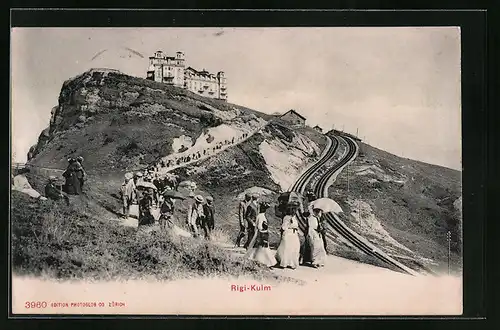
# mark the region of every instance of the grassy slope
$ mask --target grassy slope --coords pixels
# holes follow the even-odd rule
[[[430,258],[439,264],[431,266],[434,270],[441,270],[445,268],[447,261],[447,248],[446,233],[449,229],[452,233],[453,264],[456,269],[461,267],[461,225],[460,215],[454,210],[453,203],[461,194],[461,181],[460,172],[442,167],[402,158],[365,144],[361,143],[361,154],[350,167],[349,194],[346,193],[347,187],[347,173],[345,169],[336,182],[330,189],[330,196],[339,202],[344,211],[344,219],[348,225],[352,225],[353,217],[349,214],[353,211],[346,202],[347,197],[362,200],[369,203],[375,215],[387,232],[400,243],[424,258]],[[388,174],[398,176],[407,180],[403,186],[393,182],[378,182],[370,184],[368,179],[374,179],[375,175],[352,175],[356,167],[376,164]]]

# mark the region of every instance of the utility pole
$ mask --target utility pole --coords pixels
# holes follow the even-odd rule
[[[349,162],[347,165],[347,193],[349,193]]]
[[[356,135],[357,138],[359,135],[358,136],[359,128],[357,128]]]
[[[344,132],[345,125],[343,125],[342,128],[342,132]]]
[[[450,275],[450,269],[451,253],[451,233],[449,230],[447,233],[448,249],[448,275]]]

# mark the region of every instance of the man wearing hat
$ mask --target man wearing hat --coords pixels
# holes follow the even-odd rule
[[[121,186],[120,192],[123,205],[123,216],[125,219],[129,217],[130,206],[136,199],[136,186],[135,186],[132,173],[126,173],[125,175],[125,179]]]
[[[188,211],[188,216],[187,223],[192,232],[195,238],[199,236],[199,232],[198,228],[204,222],[205,215],[203,207],[204,199],[201,195],[196,195]]]
[[[260,197],[256,194],[252,194],[251,201],[248,206],[245,214],[245,218],[247,222],[247,240],[244,246],[244,248],[248,248],[248,246],[252,239],[255,233],[255,231],[257,216],[259,213],[258,197]]]
[[[45,196],[53,200],[57,200],[64,199],[67,205],[69,205],[69,199],[68,195],[64,192],[62,190],[57,184],[58,179],[54,176],[50,176],[48,182],[45,187]]]
[[[141,172],[136,172],[134,175],[134,184],[137,185],[141,180],[142,182],[143,174],[142,172]]]
[[[237,237],[236,243],[236,247],[240,247],[241,239],[245,236],[246,232],[246,222],[245,217],[247,208],[251,201],[251,195],[247,193],[245,194],[245,198],[244,200],[240,202],[239,207],[238,213],[239,219],[240,230]]]

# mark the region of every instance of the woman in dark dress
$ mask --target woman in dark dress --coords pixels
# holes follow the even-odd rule
[[[77,160],[73,158],[69,159],[69,164],[65,172],[62,174],[65,179],[64,191],[69,194],[74,195],[78,195],[82,194],[81,183],[79,178],[79,174],[81,170],[81,167]]]

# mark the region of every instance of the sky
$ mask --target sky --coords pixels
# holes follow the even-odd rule
[[[57,104],[62,82],[91,68],[114,68],[130,75],[145,77],[148,66],[148,57],[159,49],[173,56],[177,50],[185,53],[186,65],[213,72],[224,71],[227,78],[228,101],[267,113],[284,112],[293,108],[306,117],[308,126],[318,125],[328,130],[334,127],[358,135],[371,145],[400,156],[461,170],[461,144],[460,31],[458,27],[338,27],[310,28],[15,28],[11,30],[11,99],[12,149],[16,161],[24,162],[30,146],[35,143],[41,131],[48,126],[52,107]]]

